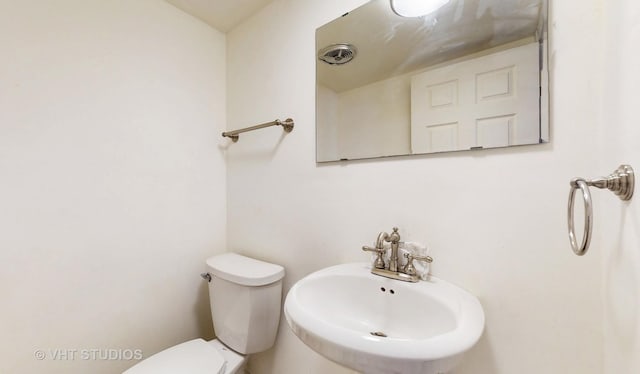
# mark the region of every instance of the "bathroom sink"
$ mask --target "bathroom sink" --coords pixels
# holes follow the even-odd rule
[[[284,308],[286,319],[293,332],[309,347],[329,359],[352,369],[366,373],[412,373],[437,374],[449,372],[458,362],[464,353],[478,341],[484,328],[484,312],[476,297],[456,286],[434,277],[412,284],[370,274],[371,266],[365,263],[349,263],[326,268],[311,274],[297,282],[288,293]]]

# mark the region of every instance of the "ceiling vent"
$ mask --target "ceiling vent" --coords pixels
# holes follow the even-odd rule
[[[357,53],[356,49],[353,45],[341,43],[328,46],[322,49],[318,53],[318,58],[328,64],[333,65],[340,65],[345,64],[349,62],[354,59]]]

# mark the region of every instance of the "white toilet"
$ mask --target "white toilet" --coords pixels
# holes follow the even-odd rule
[[[280,318],[282,279],[284,275],[284,267],[232,253],[228,253],[211,257],[206,260],[209,280],[209,296],[214,328],[218,338],[208,342],[202,339],[195,339],[169,348],[146,359],[124,372],[124,374],[211,374],[228,374],[243,373],[247,355],[267,350],[274,345]]]

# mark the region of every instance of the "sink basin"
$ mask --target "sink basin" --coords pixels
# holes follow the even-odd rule
[[[385,278],[371,274],[371,265],[364,263],[349,263],[326,268],[311,274],[297,282],[288,293],[284,308],[286,319],[293,332],[308,346],[328,359],[355,370],[367,373],[407,373],[439,374],[449,372],[459,361],[464,353],[478,341],[484,328],[484,315],[482,307],[476,297],[456,286],[434,277],[426,281],[411,283]]]

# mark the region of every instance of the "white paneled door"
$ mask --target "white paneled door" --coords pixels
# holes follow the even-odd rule
[[[413,76],[411,82],[411,139],[412,153],[427,153],[469,149],[477,147],[487,148],[513,145],[538,143],[540,138],[539,97],[540,99],[539,76],[539,43],[532,43],[427,71]]]

